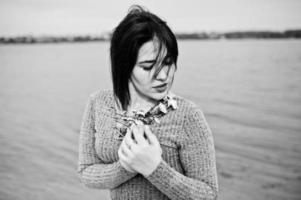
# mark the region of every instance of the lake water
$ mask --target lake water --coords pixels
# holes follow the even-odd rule
[[[178,69],[173,90],[177,94],[185,97],[195,102],[202,108],[214,134],[216,148],[220,193],[220,199],[244,199],[248,200],[273,199],[301,199],[301,44],[301,40],[221,40],[217,41],[180,41]],[[0,45],[0,159],[0,199],[14,200],[21,199],[109,199],[108,191],[93,190],[85,188],[80,184],[76,174],[78,135],[83,111],[88,95],[96,90],[111,87],[109,63],[109,43],[94,43],[18,45]]]

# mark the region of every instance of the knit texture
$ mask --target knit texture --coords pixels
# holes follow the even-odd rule
[[[79,143],[79,155],[78,172],[81,182],[88,187],[102,189],[109,189],[112,200],[165,200],[169,199],[176,200],[216,199],[218,190],[216,166],[214,143],[211,131],[206,121],[202,111],[193,103],[181,97],[176,96],[176,100],[178,105],[178,109],[169,112],[161,118],[159,124],[150,125],[151,131],[155,134],[159,141],[163,152],[161,161],[158,166],[149,176],[145,177],[141,174],[129,172],[123,168],[119,161],[118,154],[118,150],[122,140],[118,139],[119,131],[116,127],[116,121],[121,117],[116,109],[112,90],[98,91],[90,95],[84,113],[80,132]]]

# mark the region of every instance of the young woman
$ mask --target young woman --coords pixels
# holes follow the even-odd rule
[[[139,200],[150,199],[216,199],[218,188],[214,145],[211,131],[201,110],[193,103],[170,92],[177,66],[178,49],[176,38],[165,22],[155,15],[135,5],[114,31],[111,41],[111,62],[113,85],[113,90],[97,91],[90,96],[84,113],[79,142],[79,162],[78,171],[81,181],[90,188],[110,189],[111,199],[135,199]]]

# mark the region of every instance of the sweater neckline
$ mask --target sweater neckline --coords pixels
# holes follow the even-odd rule
[[[114,110],[115,114],[120,115],[127,117],[132,117],[136,114],[134,113],[145,114],[147,113],[156,107],[159,106],[162,102],[167,104],[167,105],[166,109],[171,106],[174,110],[177,109],[177,103],[175,98],[176,96],[174,93],[170,92],[163,98],[156,103],[156,104],[146,111],[145,112],[141,110],[135,110],[131,113],[122,109],[118,102],[118,100],[114,95],[113,91],[110,91],[111,103],[112,103],[111,107]],[[161,109],[163,109],[164,115],[165,113],[166,115],[165,110],[162,106]],[[174,100],[174,102],[169,102],[170,100]]]
[[[162,99],[158,101],[159,102],[147,111],[146,112],[140,111],[133,111],[133,114],[129,114],[128,112],[118,109],[118,106],[116,100],[112,91],[110,92],[111,102],[111,108],[112,108],[115,115],[115,119],[116,123],[115,128],[120,131],[118,131],[119,133],[117,136],[118,139],[122,139],[125,135],[128,130],[134,125],[142,124],[146,125],[150,125],[155,123],[159,124],[160,122],[160,118],[172,111],[177,109],[177,102],[174,94],[170,92],[167,96]]]

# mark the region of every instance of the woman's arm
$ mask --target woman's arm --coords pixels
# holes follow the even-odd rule
[[[94,95],[90,95],[89,99],[84,112],[83,119],[80,132],[79,143],[79,151],[78,172],[81,182],[85,184],[87,187],[103,189],[111,189],[116,187],[122,183],[130,179],[137,174],[129,172],[121,166],[120,161],[109,164],[106,164],[101,161],[97,155],[95,149],[95,134],[94,99]]]
[[[201,199],[216,199],[218,190],[216,166],[214,145],[211,131],[207,123],[201,110],[196,108],[194,108],[188,115],[186,119],[185,118],[184,128],[186,135],[186,139],[181,146],[180,151],[179,149],[181,163],[184,171],[185,176],[171,167],[163,160],[161,162],[154,172],[146,178],[162,192],[172,199],[194,199],[192,200]]]

